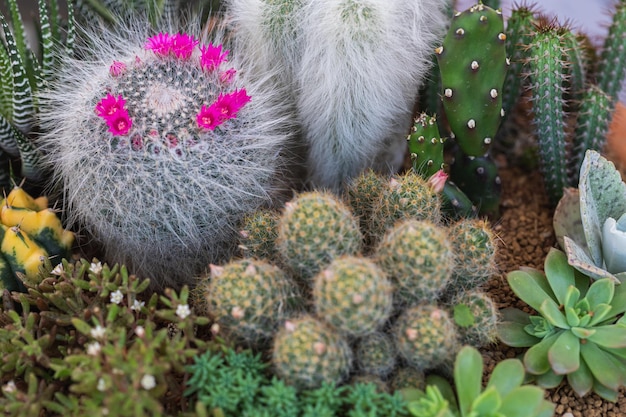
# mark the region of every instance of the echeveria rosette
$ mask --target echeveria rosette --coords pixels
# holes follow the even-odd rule
[[[518,297],[539,313],[534,316],[518,309],[508,308],[502,311],[503,320],[499,328],[499,337],[505,344],[515,347],[529,347],[522,359],[527,372],[535,377],[537,384],[546,388],[558,386],[565,376],[572,389],[581,397],[592,391],[610,401],[616,401],[619,389],[626,380],[626,319],[619,318],[626,310],[626,285],[615,285],[613,278],[603,278],[593,281],[570,265],[565,254],[553,247],[546,258],[543,272],[530,268],[525,268],[511,272],[507,276],[510,287]]]
[[[558,242],[567,255],[568,262],[578,270],[594,279],[611,278],[617,283],[622,282],[626,279],[626,221],[623,217],[626,213],[626,186],[614,164],[603,157],[596,151],[588,150],[582,163],[578,189],[566,189],[555,210],[553,225]],[[610,227],[614,220],[620,224],[616,228]]]
[[[454,381],[457,392],[456,397],[449,382],[445,379],[433,374],[426,379],[427,385],[425,392],[415,389],[404,389],[402,393],[408,403],[407,407],[411,415],[419,417],[547,417],[553,416],[555,405],[544,399],[544,390],[536,386],[524,385],[525,373],[524,367],[518,359],[507,359],[497,364],[492,373],[486,387],[482,387],[483,367],[483,360],[478,350],[470,346],[464,346],[457,355],[454,367]]]

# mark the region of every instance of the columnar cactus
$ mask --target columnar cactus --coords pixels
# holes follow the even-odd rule
[[[442,99],[448,122],[457,142],[465,154],[472,156],[482,156],[488,151],[504,114],[502,108],[502,88],[507,66],[503,18],[501,12],[479,3],[465,11],[455,14],[449,31],[442,44],[436,51],[442,79]],[[479,41],[486,39],[490,43],[486,45]]]
[[[446,311],[432,304],[423,303],[410,308],[404,311],[397,320],[394,326],[393,332],[400,356],[409,364],[417,369],[424,370],[432,369],[449,361],[454,355],[458,347],[457,330],[452,320]]]
[[[428,300],[436,299],[445,289],[450,280],[455,265],[453,253],[446,229],[426,221],[406,220],[397,223],[383,238],[374,255],[378,262],[394,283],[394,304],[404,307]]]
[[[345,255],[356,255],[362,248],[362,237],[357,220],[346,205],[338,198],[331,193],[314,191],[300,194],[294,199],[287,203],[280,219],[277,242],[278,250],[284,262],[302,279],[309,280],[336,258]]]
[[[346,256],[336,259],[313,279],[313,304],[316,315],[339,330],[351,336],[363,336],[379,329],[388,319],[392,309],[392,296],[393,288],[385,273],[372,261],[363,257]]]
[[[82,60],[66,59],[57,82],[42,98],[42,120],[48,133],[41,139],[57,178],[63,187],[71,222],[82,226],[102,244],[109,261],[127,264],[135,273],[150,277],[155,288],[189,283],[209,263],[227,259],[235,250],[238,223],[244,215],[278,200],[281,178],[290,178],[285,169],[291,132],[288,114],[280,103],[281,93],[277,88],[246,77],[246,71],[239,71],[237,54],[219,43],[220,33],[212,33],[213,40],[196,38],[192,33],[145,33],[140,21],[129,27],[113,32],[86,33],[90,46]]]
[[[236,342],[246,344],[253,347],[259,347],[271,340],[281,323],[297,310],[301,303],[295,290],[296,285],[281,269],[262,260],[245,259],[231,262],[223,266],[211,266],[210,274],[198,283],[196,291],[201,290],[203,299],[199,303],[207,308],[205,314],[212,318],[217,325],[216,332]]]
[[[287,321],[275,337],[272,352],[272,366],[277,375],[291,385],[299,389],[314,389],[320,386],[323,382],[340,383],[348,376],[352,363],[352,352],[346,338],[331,327],[311,316],[306,315],[296,319]]]

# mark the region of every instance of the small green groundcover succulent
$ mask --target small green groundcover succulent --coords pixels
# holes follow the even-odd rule
[[[499,329],[499,337],[505,344],[516,347],[529,347],[522,359],[527,372],[533,375],[537,384],[546,388],[555,387],[561,383],[564,377],[575,392],[581,397],[592,391],[607,400],[616,402],[619,388],[626,382],[626,318],[622,315],[626,310],[626,285],[616,285],[612,278],[604,278],[594,281],[568,264],[566,255],[554,247],[545,259],[544,272],[529,268],[510,272],[507,277],[510,286],[517,296],[539,313],[534,316],[518,309],[508,308],[502,312],[503,320]]]
[[[464,346],[457,355],[454,367],[454,381],[456,388],[456,397],[449,381],[437,375],[427,377],[425,391],[414,389],[401,390],[408,402],[408,410],[414,417],[548,417],[553,415],[555,406],[544,398],[544,390],[536,386],[524,385],[525,373],[523,364],[518,359],[507,359],[497,364],[485,388],[482,387],[483,367],[483,360],[478,350],[470,346]]]

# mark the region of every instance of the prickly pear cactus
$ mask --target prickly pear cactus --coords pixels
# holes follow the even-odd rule
[[[274,338],[271,363],[275,373],[289,384],[299,389],[316,389],[324,382],[339,383],[346,379],[351,369],[353,355],[347,340],[343,335],[330,326],[309,315],[305,315],[299,318],[286,321]]]
[[[478,208],[479,214],[488,216],[492,218],[499,218],[499,208],[501,196],[501,180],[498,174],[498,169],[494,161],[489,154],[481,156],[472,156],[466,155],[461,152],[457,152],[454,162],[451,166],[450,171],[450,175],[452,180]]]
[[[385,235],[374,255],[377,261],[392,280],[395,288],[394,297],[394,303],[403,307],[409,306],[423,301],[435,299],[444,291],[450,279],[454,266],[454,257],[451,245],[445,228],[437,226],[427,221],[407,220],[400,222]]]
[[[393,288],[385,273],[372,261],[363,257],[346,256],[336,259],[313,279],[313,304],[316,315],[340,331],[352,336],[363,336],[379,329],[388,319],[392,310],[392,301]]]
[[[244,259],[231,262],[223,266],[211,266],[210,275],[201,279],[195,290],[202,293],[201,305],[205,305],[206,311],[202,313],[211,317],[218,326],[214,332],[234,342],[241,343],[257,348],[270,341],[281,323],[293,313],[301,303],[295,290],[296,285],[281,269],[262,260]]]
[[[500,11],[479,3],[463,12],[456,13],[442,45],[436,50],[442,81],[442,96],[443,104],[450,127],[463,152],[472,156],[482,156],[488,151],[504,114],[502,108],[502,88],[508,64],[506,55],[503,17]],[[485,39],[489,42],[486,46]]]
[[[46,197],[33,198],[20,187],[14,187],[1,203],[0,212],[0,287],[13,291],[25,289],[20,280],[16,274],[23,274],[25,279],[34,279],[39,275],[41,266],[48,259],[53,266],[61,262],[62,258],[68,258],[75,238],[73,233],[63,228],[61,221],[54,210],[47,207],[48,201]]]
[[[393,332],[400,356],[410,365],[421,370],[426,370],[434,368],[448,361],[455,354],[458,347],[457,330],[452,320],[447,312],[435,305],[429,304],[419,304],[404,311],[397,320],[394,326]]]
[[[427,178],[444,168],[444,159],[443,155],[444,147],[444,141],[439,132],[436,118],[425,113],[421,113],[415,120],[410,133],[407,138],[409,153],[413,169],[424,177]]]
[[[300,277],[305,280],[310,280],[314,276],[334,259],[343,255],[356,255],[362,248],[362,236],[357,219],[353,215],[348,206],[332,193],[312,191],[300,194],[294,199],[287,203],[279,220],[277,244],[278,250],[284,262]]]

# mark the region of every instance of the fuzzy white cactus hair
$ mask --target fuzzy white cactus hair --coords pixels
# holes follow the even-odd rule
[[[446,2],[438,0],[228,0],[226,7],[239,41],[247,51],[263,51],[264,69],[280,63],[288,74],[280,80],[290,82],[296,101],[298,118],[308,150],[309,183],[314,186],[339,190],[345,181],[369,167],[385,172],[393,172],[401,166],[406,148],[406,135],[409,130],[418,90],[431,66],[433,50],[444,33],[447,20],[445,13]],[[272,25],[269,12],[288,11],[280,21],[283,25]]]
[[[279,202],[290,176],[292,129],[289,107],[284,105],[284,93],[268,82],[272,74],[252,79],[239,64],[238,53],[225,44],[223,52],[230,48],[227,64],[221,68],[236,68],[236,77],[228,79],[227,72],[210,75],[172,56],[160,57],[145,47],[147,38],[155,35],[144,20],[127,21],[115,32],[85,29],[83,36],[88,42],[80,60],[65,58],[57,81],[41,98],[41,120],[45,133],[40,141],[58,184],[62,187],[69,221],[102,244],[108,262],[125,263],[131,272],[151,278],[153,289],[191,284],[210,263],[222,262],[234,253],[238,222],[247,212]],[[96,109],[107,95],[124,97],[128,118],[133,124],[122,134],[113,134]],[[199,111],[230,91],[241,92],[238,113],[218,126],[209,124],[213,113],[207,109],[202,129]],[[201,45],[222,43],[224,30],[216,28],[208,35],[195,26],[184,33],[196,35]],[[160,29],[170,34],[179,34],[177,26]],[[196,46],[190,59],[198,60],[201,52]],[[114,71],[124,75],[113,76]]]

